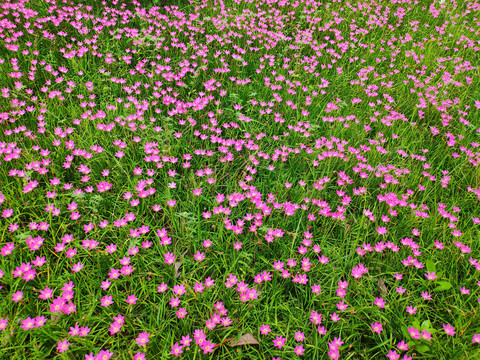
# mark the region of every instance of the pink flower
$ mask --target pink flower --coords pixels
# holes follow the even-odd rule
[[[177,317],[180,319],[186,318],[185,317],[187,314],[188,316],[188,313],[185,308],[179,308],[176,312]]]
[[[296,333],[295,331],[295,335],[294,337],[296,341],[301,342],[305,340],[305,336],[303,332],[297,331]]]
[[[60,353],[67,351],[70,344],[67,339],[66,339],[62,341],[58,341],[57,351]]]
[[[428,280],[434,280],[438,277],[435,274],[435,272],[430,273],[428,270],[425,275]]]
[[[266,335],[271,332],[271,330],[269,326],[270,325],[262,324],[259,329],[261,334],[264,335]]]
[[[431,340],[432,338],[432,334],[430,333],[426,330],[422,330],[421,333],[421,337],[426,340]]]
[[[36,323],[36,320],[29,317],[26,318],[28,319],[21,320],[22,324],[21,326],[23,330],[28,330],[34,328]]]
[[[169,265],[173,264],[175,261],[175,255],[173,253],[167,252],[168,253],[164,254],[165,259],[165,263]]]
[[[388,233],[387,229],[384,227],[378,227],[376,230],[379,235],[384,235]]]
[[[376,297],[374,303],[377,306],[381,308],[385,308],[385,302],[382,296],[381,298]]]
[[[161,285],[157,287],[157,292],[162,293],[166,291],[168,287],[167,284],[163,283]]]
[[[456,334],[455,330],[453,326],[449,324],[443,324],[443,326],[444,330],[447,335],[454,336]]]
[[[18,291],[12,294],[12,301],[17,302],[21,301],[23,298],[23,293],[22,291]]]
[[[387,358],[390,360],[397,360],[401,357],[400,356],[395,350],[390,350],[387,355]]]
[[[321,323],[322,321],[322,314],[321,314],[316,311],[311,311],[310,318],[311,322],[315,325],[317,325]]]
[[[279,348],[280,350],[284,346],[286,342],[286,338],[283,337],[279,335],[273,341],[274,346]]]
[[[132,304],[136,304],[136,300],[137,302],[138,298],[136,298],[135,294],[131,294],[133,295],[128,295],[126,300],[125,301],[129,304],[134,305]]]
[[[304,345],[297,345],[294,350],[295,354],[299,356],[303,355],[303,354],[305,350],[303,346]]]
[[[182,348],[182,346],[179,346],[178,342],[173,345],[172,345],[170,354],[174,355],[176,357],[183,353]]]
[[[411,327],[407,329],[410,335],[413,339],[420,339],[420,331],[414,328],[415,327]]]
[[[376,334],[381,334],[382,330],[383,332],[383,327],[381,323],[376,322],[372,324],[371,325],[373,332],[378,333]]]
[[[208,340],[209,341],[204,341],[200,346],[201,349],[203,350],[204,354],[213,353],[215,346],[215,344]]]
[[[327,332],[324,326],[318,326],[317,331],[320,335],[326,335],[327,333]]]
[[[403,340],[401,342],[397,344],[397,348],[402,351],[407,351],[409,346],[408,346],[407,342],[406,344]]]
[[[6,318],[0,318],[0,331],[1,331],[5,330],[8,324],[8,319]]]
[[[136,339],[137,344],[140,346],[146,345],[149,341],[149,338],[151,334],[146,332],[143,332],[139,334],[139,335]]]
[[[4,209],[2,212],[2,216],[3,218],[7,218],[12,216],[14,212],[13,209]]]
[[[100,299],[101,303],[101,306],[109,308],[108,307],[112,304],[113,304],[112,296],[109,296],[107,295]]]

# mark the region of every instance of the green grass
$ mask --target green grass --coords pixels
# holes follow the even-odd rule
[[[13,1],[2,4],[0,96],[0,271],[0,319],[2,359],[83,359],[88,354],[129,360],[143,352],[147,359],[173,359],[172,346],[201,328],[216,348],[206,355],[194,339],[180,356],[185,359],[330,359],[329,348],[336,338],[344,342],[337,350],[341,359],[384,359],[396,349],[401,359],[478,359],[480,326],[479,239],[479,177],[480,109],[477,2],[435,2],[438,17],[426,2],[355,3],[333,2],[158,1],[117,3],[86,0],[72,3],[31,1],[20,7]],[[74,313],[52,313],[50,306],[70,281],[74,284]],[[231,274],[257,292],[258,298],[243,302],[236,286],[226,286]],[[178,296],[188,315],[179,319],[171,302],[174,285],[184,284],[186,293]],[[111,281],[109,289],[101,289],[112,269],[121,269],[127,257],[134,271]],[[206,327],[221,302],[230,323]],[[21,320],[45,315],[45,325],[24,331]],[[36,269],[35,277],[28,282],[16,273],[23,263]],[[231,341],[245,334],[254,335],[259,344],[232,346]],[[321,312],[326,334],[322,336],[310,319],[311,311]],[[109,330],[118,313],[125,317],[121,330],[113,335]],[[68,334],[75,325],[91,329],[85,338]],[[409,327],[431,334],[431,340],[411,338]],[[352,269],[362,263],[369,271],[360,278],[353,278]],[[194,286],[210,277],[215,284],[197,293]],[[152,334],[144,347],[135,342],[141,332]],[[32,237],[44,240],[39,250],[28,249]],[[273,266],[278,260],[291,272],[287,278]],[[47,287],[54,291],[52,299],[42,300],[38,295]],[[280,351],[272,342],[278,335],[288,339]],[[136,218],[119,227],[114,224],[132,212]],[[349,283],[343,298],[337,292],[340,280]],[[255,283],[256,276],[269,271],[271,280]],[[70,344],[66,352],[58,351],[59,342],[67,339]],[[112,295],[113,305],[101,307],[101,299]],[[105,180],[112,187],[100,193],[97,186]],[[306,284],[291,281],[300,274],[309,278]],[[397,198],[395,205],[381,199],[390,193]],[[33,223],[48,223],[48,231],[33,228]],[[372,323],[384,325],[381,334],[372,332]],[[149,226],[145,234],[133,237],[135,229]],[[268,235],[274,228],[284,233],[271,240]],[[12,302],[13,293],[24,292],[22,301]],[[293,338],[300,330],[306,337],[300,344]],[[166,264],[166,253],[175,254],[175,263]],[[272,331],[262,336],[260,325],[268,324]],[[46,258],[44,266],[33,266],[37,257]],[[301,264],[307,257],[313,266],[306,271]],[[293,352],[299,344],[305,348],[302,357]],[[134,293],[137,304],[127,304],[125,299]],[[401,341],[408,343],[408,352],[396,348]],[[454,336],[445,333],[447,323],[455,328]],[[321,285],[321,294],[312,293],[313,284]],[[167,292],[156,291],[162,282],[168,285]],[[93,250],[86,245],[90,239],[99,243]],[[420,266],[402,264],[412,257]],[[385,309],[373,304],[383,296]],[[28,184],[35,179],[39,184],[28,192]],[[349,306],[343,312],[336,306],[342,301]],[[415,314],[406,313],[407,305],[418,309]],[[368,244],[377,249],[360,255]],[[156,233],[164,229],[168,244]],[[118,246],[114,253],[107,252],[110,243]],[[195,259],[197,252],[205,253],[202,262]],[[74,264],[84,265],[79,272],[72,271]],[[386,235],[378,234],[378,227],[386,227]],[[219,193],[226,197],[220,204],[216,198]],[[427,271],[438,277],[428,281]],[[363,214],[370,210],[376,221]],[[289,214],[288,205],[298,206]],[[8,244],[16,245],[9,255]]]

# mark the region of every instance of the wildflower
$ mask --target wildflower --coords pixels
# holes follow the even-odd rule
[[[188,336],[182,336],[182,340],[180,342],[182,345],[187,347],[191,345],[190,344],[192,340],[190,337],[190,335],[186,335]]]
[[[100,299],[101,303],[101,306],[107,307],[107,308],[112,304],[113,304],[112,296],[109,296],[107,295]]]
[[[261,334],[264,335],[266,335],[271,332],[271,330],[269,326],[270,325],[262,324],[259,329]]]
[[[170,353],[171,354],[177,357],[178,356],[182,353],[183,353],[182,348],[182,346],[179,346],[178,342],[173,345],[172,344],[172,349]]]
[[[165,263],[169,265],[173,264],[175,261],[175,255],[173,253],[167,252],[168,253],[164,254],[165,259]]]
[[[324,326],[318,326],[317,331],[320,335],[326,335],[327,333],[327,332]]]
[[[12,294],[12,301],[17,302],[21,301],[23,298],[23,293],[22,291],[18,291]]]
[[[297,345],[294,350],[295,354],[299,356],[303,355],[303,354],[305,350],[303,346],[304,345]]]
[[[421,337],[426,340],[431,340],[432,338],[432,334],[430,333],[426,330],[422,330],[421,333]]]
[[[322,314],[320,314],[316,311],[311,311],[310,318],[311,322],[315,325],[317,325],[321,323],[322,319]]]
[[[407,306],[407,311],[406,309],[407,313],[408,313],[412,315],[414,315],[416,313],[417,309],[417,308],[412,307],[414,306]]]
[[[138,297],[137,299],[133,293],[132,295],[128,295],[126,301],[127,303],[132,305],[135,304],[138,299]]]
[[[332,321],[337,322],[340,320],[340,316],[334,312],[334,313],[330,315]]]
[[[381,308],[385,308],[385,302],[382,296],[381,298],[376,297],[374,303],[377,306]]]
[[[456,334],[455,330],[453,326],[449,324],[443,324],[443,326],[444,330],[447,335],[454,336]]]
[[[422,292],[421,295],[424,300],[431,300],[431,296],[432,295],[428,294],[428,292]]]
[[[0,331],[1,331],[5,330],[8,324],[8,319],[6,318],[0,318]]]
[[[305,340],[305,336],[303,332],[297,331],[296,333],[295,331],[295,335],[294,337],[296,341],[300,342]]]
[[[411,327],[407,329],[411,337],[415,339],[419,339],[420,337],[420,331],[414,328],[415,327]]]
[[[286,338],[283,337],[279,335],[273,341],[274,346],[279,348],[280,350],[284,346],[286,342]]]
[[[175,312],[178,318],[181,319],[185,318],[186,315],[188,315],[188,313],[185,308],[180,308]]]
[[[36,320],[29,317],[25,318],[27,319],[21,320],[22,324],[21,327],[23,330],[27,330],[31,329],[35,327]]]
[[[373,332],[378,333],[376,334],[381,334],[381,333],[383,329],[383,327],[381,323],[376,322],[372,324],[371,325]]]
[[[390,360],[397,360],[401,357],[400,356],[395,350],[390,350],[387,355],[387,358]]]
[[[162,293],[166,291],[168,287],[167,284],[163,283],[161,285],[157,287],[157,292]]]
[[[146,345],[149,341],[149,338],[151,334],[146,332],[141,332],[136,339],[137,344],[140,346]]]
[[[63,352],[67,351],[70,344],[67,339],[66,339],[62,341],[58,341],[57,346],[57,350],[59,353],[63,353]]]

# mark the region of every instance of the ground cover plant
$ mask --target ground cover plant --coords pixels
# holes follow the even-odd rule
[[[455,0],[329,1],[292,0],[129,1],[9,1],[0,3],[0,359],[386,359],[480,359],[480,189],[479,2]]]

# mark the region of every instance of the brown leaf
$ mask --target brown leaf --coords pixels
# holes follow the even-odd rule
[[[381,277],[379,277],[378,281],[378,285],[380,289],[380,294],[383,295],[387,294],[388,292],[388,290],[385,284],[385,283]]]
[[[174,265],[175,274],[175,278],[178,278],[181,274],[180,267],[181,269],[182,262],[175,262]]]
[[[345,233],[348,233],[350,231],[351,227],[351,225],[347,224],[345,224]]]
[[[250,345],[255,345],[259,344],[258,340],[251,334],[243,334],[238,340],[234,339],[231,341],[229,345],[233,347],[235,346]]]
[[[175,277],[176,278],[178,278],[181,274],[180,268],[183,263],[183,261],[179,261],[174,263]],[[189,250],[185,250],[183,254],[182,255],[182,259],[185,256],[188,251]]]

